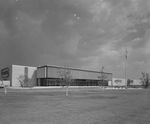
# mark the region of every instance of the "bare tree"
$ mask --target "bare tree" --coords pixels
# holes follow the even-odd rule
[[[98,81],[99,85],[100,87],[102,83],[103,85],[104,83],[107,78],[107,75],[105,74],[103,70],[104,70],[104,65],[100,71],[100,75],[96,77],[99,79],[99,83]]]
[[[32,86],[31,85],[31,79],[25,76],[25,75],[21,75],[17,78],[19,82],[21,87],[30,87],[30,90]]]
[[[140,78],[142,85],[145,89],[148,88],[150,79],[150,74],[146,72],[140,72],[142,73],[142,77]]]
[[[60,67],[59,69],[58,67],[58,72],[57,70],[59,78],[61,82],[61,84],[66,86],[66,96],[68,96],[68,88],[70,84],[72,81],[72,76],[71,71],[69,67]]]

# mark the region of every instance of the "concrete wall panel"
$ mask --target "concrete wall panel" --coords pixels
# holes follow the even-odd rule
[[[36,84],[36,74],[35,73],[37,72],[35,72],[37,68],[35,67],[22,66],[16,65],[12,65],[12,86],[15,87],[21,86],[19,80],[18,81],[19,76],[25,76],[26,75],[30,80],[30,84],[31,86],[35,86]],[[25,71],[25,68],[29,68],[27,70],[28,72]],[[28,75],[25,74],[26,72],[27,74]]]
[[[113,86],[126,86],[128,84],[125,83],[125,79],[117,78],[113,78]]]

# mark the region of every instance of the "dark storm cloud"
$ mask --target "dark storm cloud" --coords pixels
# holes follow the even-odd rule
[[[8,49],[4,54],[8,53],[6,61],[10,58],[12,63],[19,63],[23,64],[27,59],[31,59],[30,64],[35,62],[38,64],[41,62],[40,57],[42,55],[46,55],[47,58],[52,55],[56,56],[61,59],[62,58],[68,58],[73,57],[66,50],[67,46],[66,42],[75,38],[72,37],[76,37],[76,33],[79,31],[78,28],[82,30],[81,25],[87,23],[81,19],[79,24],[78,20],[79,16],[86,18],[88,15],[84,9],[80,7],[76,7],[76,4],[71,4],[65,1],[61,0],[17,0],[19,1],[13,0],[1,0],[0,3],[1,8],[0,15],[1,26],[6,33],[5,38],[1,36],[2,48],[1,50]],[[71,25],[69,21],[73,23]],[[43,63],[46,63],[43,59]],[[63,47],[64,43],[66,46]]]

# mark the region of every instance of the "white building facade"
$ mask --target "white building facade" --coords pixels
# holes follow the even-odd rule
[[[119,78],[112,78],[112,86],[117,87],[122,87],[126,86],[133,87],[141,87],[142,84],[140,79],[133,79],[131,80],[130,78],[130,84],[128,84],[128,80],[125,81],[125,79]]]
[[[35,86],[36,84],[36,73],[37,67],[24,66],[18,65],[12,65],[7,67],[6,67],[2,69],[1,70],[1,82],[9,82],[10,86],[13,87],[19,87],[21,86],[20,83],[18,79],[20,76],[24,76],[26,79],[26,80],[30,79],[30,84],[31,86]]]

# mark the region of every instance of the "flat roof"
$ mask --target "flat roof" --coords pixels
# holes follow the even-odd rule
[[[101,73],[98,71],[88,70],[75,68],[70,67],[66,67],[73,70],[84,71],[88,72]],[[66,68],[64,66],[60,66],[52,65],[46,65],[37,67],[38,68],[48,67],[57,68]],[[111,74],[112,76],[112,73],[103,72],[106,74]]]
[[[12,66],[17,66],[26,67],[37,68],[37,67],[25,65],[18,65],[12,64]]]

